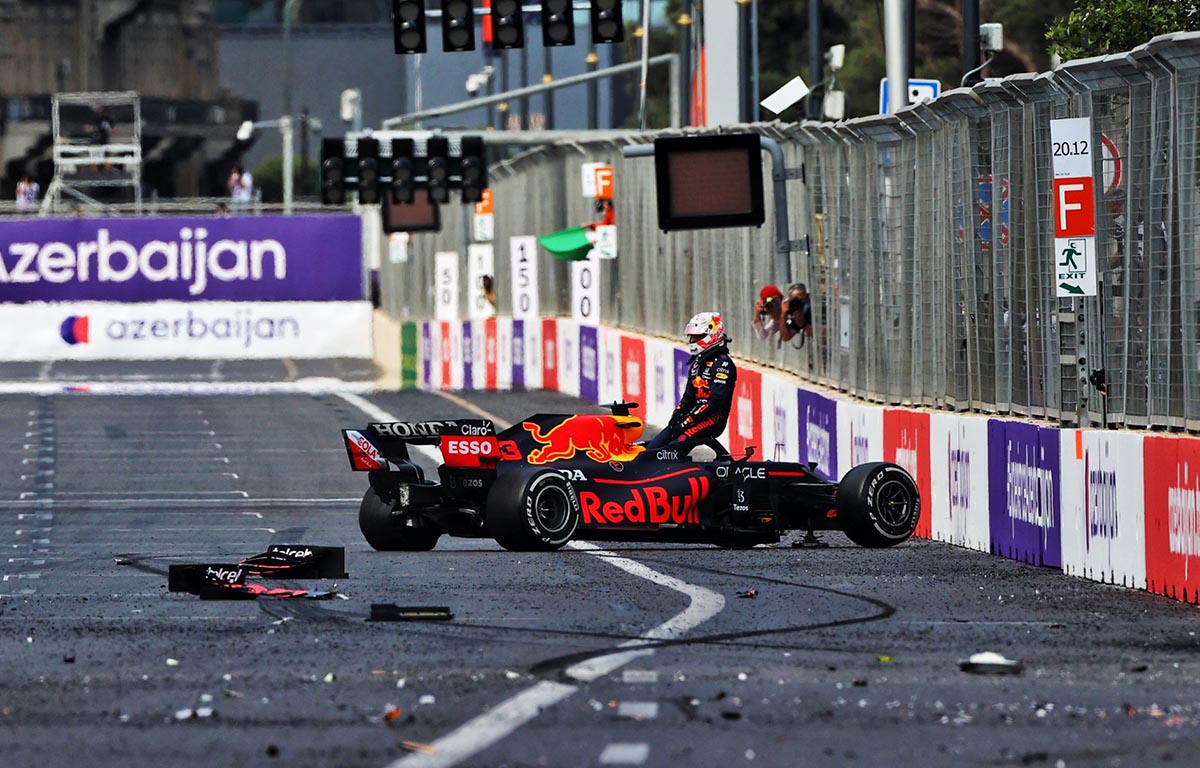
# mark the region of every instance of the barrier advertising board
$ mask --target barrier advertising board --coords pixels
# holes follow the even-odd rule
[[[435,377],[435,370],[440,374],[440,365],[434,365],[436,348],[434,343],[435,333],[435,324],[430,322],[422,322],[421,327],[421,358],[422,362],[421,369],[421,388],[428,390],[436,389]]]
[[[490,325],[488,332],[493,340],[492,346],[494,361],[494,378],[489,368],[489,389],[509,390],[513,388],[512,378],[514,370],[517,364],[514,355],[514,321],[510,318],[504,317],[487,321]]]
[[[558,391],[581,398],[580,349],[580,326],[572,320],[560,318],[557,322],[557,373]]]
[[[639,407],[631,412],[644,420],[647,412],[646,371],[646,350],[644,342],[638,337],[622,335],[619,340],[621,381],[622,385],[622,401],[639,403]]]
[[[742,456],[752,445],[754,448],[753,460],[761,460],[764,455],[761,426],[762,390],[762,374],[754,370],[743,369],[738,371],[731,410],[725,436],[728,448],[735,458]]]
[[[930,454],[930,417],[928,413],[898,409],[886,409],[883,416],[884,428],[884,460],[895,463],[908,471],[916,481],[923,503],[923,511],[914,534],[922,538],[931,538],[931,477]]]
[[[601,326],[597,331],[598,386],[597,403],[609,403],[621,400],[623,388],[622,384],[621,345],[625,334],[613,328]]]
[[[1151,591],[1191,602],[1200,602],[1200,448],[1200,440],[1188,437],[1145,437],[1143,441],[1145,475],[1146,587]]]
[[[1062,540],[1062,568],[1069,574],[1130,587],[1146,588],[1145,501],[1142,437],[1136,434],[1091,430],[1060,430],[1060,456]]]
[[[483,355],[483,337],[481,324],[475,321],[468,320],[462,322],[460,339],[461,351],[461,366],[463,387],[467,389],[482,389],[485,370]]]
[[[53,219],[5,222],[0,229],[0,303],[102,301],[106,302],[199,301],[351,301],[363,299],[361,223],[358,216],[222,217],[107,219]]]
[[[931,538],[974,549],[990,552],[990,537],[988,453],[988,419],[933,413],[930,418],[931,495]]]
[[[799,456],[801,461],[816,464],[815,472],[828,481],[836,481],[840,478],[838,460],[838,407],[836,401],[808,390],[800,389],[797,391]]]
[[[541,321],[542,369],[542,387],[549,390],[560,391],[567,391],[560,386],[558,372],[558,367],[560,351],[558,343],[558,325],[556,319],[548,318]]]
[[[884,457],[883,442],[883,412],[881,408],[843,401],[837,401],[838,434],[841,438],[838,442],[838,479],[855,466],[869,462],[882,461]]]
[[[0,304],[0,360],[191,359],[251,359],[274,358],[371,357],[371,304],[363,301],[345,302],[166,302],[140,303],[97,302]]]
[[[677,396],[674,366],[674,347],[663,342],[647,339],[645,343],[646,353],[646,392],[647,403],[646,422],[662,427],[666,425],[677,402]]]
[[[761,431],[763,442],[761,458],[780,461],[797,461],[799,456],[799,432],[797,424],[797,403],[796,388],[794,384],[780,376],[771,374],[764,374],[762,378],[762,420]]]
[[[1008,558],[1045,566],[1061,567],[1061,528],[1058,430],[1021,422],[995,419],[989,422],[989,459],[990,531],[992,552]]]
[[[578,341],[579,357],[578,361],[579,383],[579,397],[594,403],[600,402],[600,376],[599,341],[598,328],[594,326],[579,326],[578,331]]]

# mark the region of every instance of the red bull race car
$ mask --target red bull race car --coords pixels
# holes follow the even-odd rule
[[[643,434],[643,421],[631,413],[636,403],[613,403],[611,415],[534,415],[498,433],[491,421],[470,419],[418,422],[383,422],[341,431],[352,468],[367,472],[370,486],[361,504],[358,524],[374,550],[432,550],[442,535],[493,538],[509,551],[555,550],[573,539],[707,543],[735,549],[779,541],[789,531],[804,530],[811,541],[815,530],[840,530],[861,547],[887,547],[906,541],[916,529],[922,502],[915,482],[903,468],[891,463],[867,463],[854,468],[837,484],[820,477],[813,465],[732,457],[716,440],[709,443],[716,458],[697,462],[675,450],[647,451],[635,442]],[[438,445],[443,462],[434,481],[410,458],[409,445]]]

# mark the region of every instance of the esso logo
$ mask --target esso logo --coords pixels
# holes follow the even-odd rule
[[[483,439],[463,439],[456,438],[447,440],[446,453],[453,455],[492,455],[498,452],[493,440]]]

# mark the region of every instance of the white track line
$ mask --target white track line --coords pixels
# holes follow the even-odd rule
[[[387,768],[448,768],[459,764],[500,741],[536,717],[540,712],[561,702],[577,691],[579,686],[543,681],[511,697],[432,743],[432,752],[414,753],[388,764]],[[653,648],[637,648],[651,642],[679,637],[719,613],[725,605],[724,597],[718,593],[659,572],[637,562],[586,542],[570,542],[568,546],[589,553],[630,574],[682,593],[689,598],[689,606],[681,613],[620,646],[631,650],[619,651],[582,662],[567,669],[566,674],[580,681],[589,682],[614,671],[635,658],[653,653]],[[341,392],[337,395],[361,410],[372,420],[384,422],[401,421],[397,417],[354,393]],[[413,446],[436,463],[442,462],[440,452],[426,446]],[[500,420],[479,409],[479,414],[496,422]],[[648,754],[648,747],[637,745],[645,748],[640,761]]]

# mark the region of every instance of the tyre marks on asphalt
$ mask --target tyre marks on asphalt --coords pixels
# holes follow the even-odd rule
[[[54,401],[50,396],[38,397],[36,409],[29,411],[26,427],[21,479],[32,482],[33,491],[21,492],[20,497],[32,503],[26,511],[18,511],[15,516],[14,542],[6,555],[3,572],[0,576],[0,596],[29,596],[35,594],[50,550],[51,531],[54,518],[51,508],[55,488],[57,453]]]

